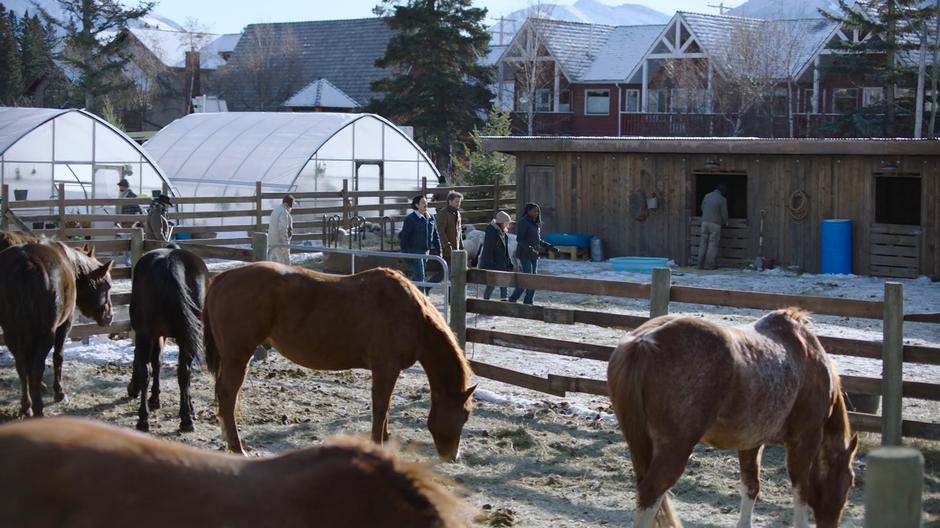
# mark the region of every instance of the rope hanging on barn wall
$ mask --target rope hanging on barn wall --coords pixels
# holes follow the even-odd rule
[[[808,216],[809,208],[809,196],[802,190],[797,190],[791,193],[787,201],[787,209],[792,219],[796,221],[802,221]]]

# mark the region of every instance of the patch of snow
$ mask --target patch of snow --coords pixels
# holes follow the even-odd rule
[[[540,402],[510,395],[504,395],[484,389],[477,388],[474,392],[474,399],[499,405],[507,405],[515,407],[527,408],[537,406]]]

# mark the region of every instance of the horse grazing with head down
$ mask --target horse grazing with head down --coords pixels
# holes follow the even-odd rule
[[[14,358],[22,389],[21,414],[39,416],[43,415],[42,379],[49,350],[53,348],[54,396],[56,403],[66,398],[61,381],[64,343],[72,326],[74,310],[77,306],[81,313],[103,326],[109,325],[113,317],[110,295],[111,284],[110,273],[112,262],[103,264],[95,258],[94,248],[77,250],[59,242],[44,240],[12,246],[0,252],[0,323],[6,344]]]
[[[190,393],[191,371],[194,360],[201,358],[203,347],[203,327],[201,317],[209,273],[204,261],[193,253],[172,245],[166,248],[153,250],[142,256],[134,266],[130,307],[131,325],[135,333],[134,365],[132,379],[128,386],[128,394],[132,398],[140,394],[137,428],[142,431],[149,431],[149,408],[157,409],[160,405],[160,384],[159,377],[162,351],[165,338],[174,338],[179,346],[177,378],[180,390],[180,431],[193,432],[193,409]],[[146,394],[150,378],[148,364],[152,370],[153,384],[149,401]]]
[[[372,374],[372,439],[380,443],[388,438],[388,418],[391,396],[401,371],[419,361],[428,376],[431,393],[431,408],[427,424],[440,457],[452,460],[456,458],[462,429],[471,412],[473,387],[467,387],[471,371],[460,347],[441,314],[421,292],[400,272],[379,268],[348,276],[335,276],[265,261],[226,271],[215,277],[209,287],[204,312],[206,362],[209,370],[215,374],[219,412],[229,449],[244,453],[235,421],[235,409],[239,390],[245,378],[249,361],[258,345],[269,341],[287,359],[311,369],[326,370],[370,369]]]
[[[750,527],[753,507],[759,491],[760,460],[764,444],[784,444],[795,503],[795,526],[809,527],[808,505],[814,511],[817,527],[837,527],[854,479],[852,464],[857,447],[857,435],[851,434],[837,369],[809,327],[808,314],[796,308],[773,311],[751,325],[731,328],[694,317],[664,316],[649,321],[632,331],[614,352],[609,362],[608,382],[613,405],[629,449],[638,485],[636,527],[680,526],[666,494],[683,472],[695,445],[702,442],[722,449],[737,449],[741,468],[742,494],[740,527]]]
[[[302,449],[271,458],[249,458],[203,450],[89,420],[59,417],[0,425],[0,480],[8,485],[0,497],[0,526],[28,526],[34,528],[54,528],[112,526],[196,528],[218,526],[233,528],[271,526],[288,528],[331,527],[368,528],[379,526],[426,528],[455,528],[462,525],[466,507],[436,479],[427,467],[401,460],[392,453],[369,442],[350,438],[335,439],[321,446]]]

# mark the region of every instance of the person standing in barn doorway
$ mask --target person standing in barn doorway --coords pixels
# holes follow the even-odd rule
[[[700,269],[707,269],[711,270],[716,268],[716,260],[718,253],[722,227],[728,225],[728,209],[726,196],[727,192],[727,185],[722,183],[713,191],[705,195],[701,204],[702,212],[701,232],[697,266]]]
[[[272,246],[276,244],[289,244],[292,237],[292,220],[291,211],[294,204],[294,197],[291,195],[285,195],[282,199],[282,203],[277,205],[272,211],[269,222],[268,243]],[[290,266],[290,249],[287,247],[272,247],[269,252],[269,260]]]

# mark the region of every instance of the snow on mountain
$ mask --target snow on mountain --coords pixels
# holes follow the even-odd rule
[[[537,10],[533,8],[521,9],[503,16],[502,27],[499,22],[491,26],[490,30],[493,35],[493,44],[499,43],[500,30],[503,34],[502,43],[507,43],[523,24],[529,15],[558,20],[600,24],[619,26],[634,25],[664,24],[669,20],[670,16],[642,5],[627,3],[615,6],[606,5],[596,0],[579,0],[572,5],[549,3],[542,4]]]
[[[3,3],[8,9],[20,16],[27,12],[31,15],[38,13],[36,3],[52,16],[59,19],[63,18],[63,10],[56,0],[36,0],[35,3],[29,0],[4,0]],[[152,13],[138,19],[134,20],[129,23],[129,27],[138,27],[178,31],[186,31],[181,25],[171,19]]]
[[[820,18],[819,8],[824,9],[830,12],[835,12],[839,10],[838,0],[789,0],[785,1],[775,0],[749,0],[725,13],[729,15],[748,17],[772,19]]]

